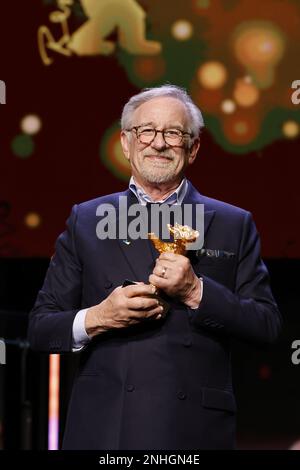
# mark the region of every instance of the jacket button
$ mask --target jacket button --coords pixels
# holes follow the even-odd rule
[[[184,337],[183,345],[186,347],[190,347],[192,344],[192,340],[190,338],[186,337],[185,339]]]
[[[178,391],[177,393],[177,397],[181,400],[187,399],[186,398],[186,394],[182,391]]]
[[[126,387],[126,389],[129,393],[130,392],[134,391],[134,385],[130,384],[129,383]]]
[[[108,280],[109,281],[105,281],[104,287],[107,289],[111,288],[113,284],[112,282]]]

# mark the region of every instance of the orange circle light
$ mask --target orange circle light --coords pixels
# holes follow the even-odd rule
[[[239,105],[243,107],[248,107],[252,106],[258,101],[259,97],[259,91],[257,87],[256,87],[251,83],[247,82],[244,80],[239,79],[236,83],[235,89],[233,94],[234,98]]]
[[[25,217],[25,223],[29,228],[34,229],[38,227],[41,223],[41,219],[40,215],[34,212],[29,212]]]
[[[247,145],[254,141],[257,137],[259,133],[259,129],[260,123],[255,114],[250,115],[245,111],[237,110],[234,114],[228,115],[224,121],[223,127],[224,133],[226,137],[232,144],[237,145]]]

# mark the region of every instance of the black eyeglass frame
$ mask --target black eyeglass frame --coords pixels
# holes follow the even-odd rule
[[[139,126],[134,126],[130,129],[126,129],[127,132],[130,132],[134,130],[136,134],[136,136],[139,142],[145,145],[150,145],[155,139],[157,135],[157,133],[162,133],[163,138],[165,143],[170,146],[178,146],[182,144],[185,135],[188,135],[191,139],[193,136],[193,134],[188,132],[184,132],[179,129],[175,129],[169,128],[161,130],[159,130],[155,128],[150,129],[154,131],[154,135],[151,141],[147,142],[141,142],[140,139],[139,135],[138,130],[140,127],[146,127],[143,125]],[[181,139],[179,143],[175,144],[170,144],[170,143],[166,141],[165,134],[166,131],[171,131],[169,130],[174,130],[178,131],[181,135]]]

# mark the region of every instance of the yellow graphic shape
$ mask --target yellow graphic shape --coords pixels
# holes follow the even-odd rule
[[[41,57],[45,65],[50,65],[54,62],[48,54],[48,50],[52,51],[57,52],[66,56],[71,56],[73,52],[69,50],[67,46],[70,39],[70,36],[68,23],[68,19],[71,14],[71,8],[70,8],[73,4],[73,0],[57,0],[57,6],[61,9],[52,12],[49,16],[51,23],[60,24],[62,29],[62,36],[56,41],[53,35],[48,27],[44,25],[39,27],[38,32],[38,44]]]
[[[274,80],[275,69],[282,58],[285,50],[285,37],[279,28],[274,23],[263,21],[251,21],[242,24],[237,29],[234,35],[234,52],[237,59],[245,68],[252,78],[258,88],[263,89],[269,88],[273,84]]]
[[[68,45],[69,48],[78,55],[97,55],[99,54],[108,55],[114,52],[116,45],[113,41],[107,40],[106,37],[117,30],[119,45],[128,52],[132,54],[150,55],[157,54],[161,51],[161,45],[157,42],[147,40],[145,36],[145,26],[146,14],[140,5],[134,0],[81,0],[81,4],[85,15],[89,18],[79,29],[74,32]]]
[[[70,39],[69,29],[68,24],[68,19],[71,14],[71,10],[70,8],[73,4],[73,0],[57,0],[57,6],[61,9],[51,13],[49,16],[50,21],[53,23],[60,24],[62,29],[62,35],[59,40],[55,40],[54,36],[48,27],[44,25],[40,26],[38,30],[38,45],[40,54],[44,64],[47,65],[51,65],[53,63],[53,59],[49,57],[48,50],[68,56],[72,56],[72,51],[68,49],[68,43]]]

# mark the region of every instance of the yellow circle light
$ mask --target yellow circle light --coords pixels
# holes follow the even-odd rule
[[[229,99],[227,99],[222,102],[221,107],[222,111],[226,114],[232,114],[236,109],[236,105],[234,101]]]
[[[220,62],[214,61],[207,62],[199,67],[197,74],[198,80],[202,86],[208,89],[218,89],[222,87],[225,83],[227,79],[227,71],[224,65]]]
[[[185,20],[179,20],[174,23],[173,24],[171,30],[173,35],[177,40],[182,41],[189,40],[193,33],[193,26],[189,21]]]
[[[25,224],[28,227],[33,229],[38,227],[41,223],[41,218],[39,214],[33,212],[29,212],[25,217]]]
[[[282,129],[285,136],[286,137],[290,139],[296,138],[299,134],[300,132],[299,125],[297,122],[293,121],[286,121],[284,124]]]
[[[37,115],[26,115],[21,121],[21,122],[20,126],[22,131],[26,134],[32,135],[37,134],[40,130],[42,125],[41,120]]]

